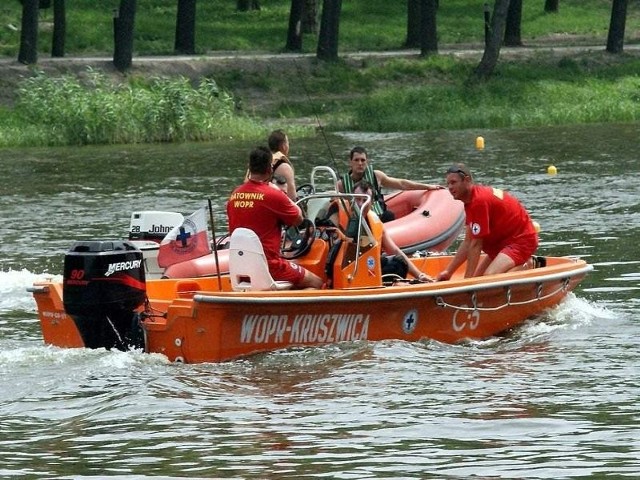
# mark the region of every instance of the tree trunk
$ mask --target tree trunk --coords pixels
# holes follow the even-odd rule
[[[291,4],[287,37],[285,48],[288,51],[302,51],[302,24],[304,12],[304,8],[305,0],[291,0]]]
[[[47,9],[51,7],[51,0],[39,0],[38,4],[38,8],[41,9]],[[24,0],[19,0],[20,4],[23,5],[24,5]]]
[[[174,49],[175,53],[180,54],[195,54],[195,39],[196,17],[196,0],[178,0]]]
[[[544,12],[547,13],[557,13],[559,9],[559,0],[545,0]]]
[[[607,41],[606,51],[610,53],[622,53],[623,51],[624,39],[628,0],[613,0],[612,9]]]
[[[437,53],[438,49],[437,32],[437,25],[436,21],[437,9],[436,0],[421,0],[421,4],[420,8],[421,12],[420,20],[421,52],[422,57]]]
[[[422,0],[407,0],[407,35],[405,43],[405,47],[410,48],[417,48],[421,47],[421,10]]]
[[[521,33],[522,4],[522,0],[511,0],[509,6],[507,14],[504,41],[505,46],[522,46]]]
[[[136,0],[120,0],[119,10],[114,14],[114,53],[113,62],[116,69],[123,73],[131,67],[133,50],[134,29],[136,8]]]
[[[342,0],[324,0],[323,4],[320,28],[317,51],[317,58],[323,60],[337,60],[338,56],[339,25]]]
[[[20,46],[18,57],[19,62],[29,65],[37,63],[38,18],[39,0],[23,0]]]
[[[304,14],[304,6],[305,0],[291,0],[291,10],[289,13],[289,28],[287,31],[287,43],[284,47],[285,50],[292,52],[302,52],[302,18]]]
[[[52,57],[65,57],[66,21],[65,0],[53,0],[53,25],[52,48]]]
[[[302,32],[308,34],[316,34],[318,30],[318,0],[304,0],[304,4],[302,20]]]
[[[483,56],[479,64],[474,70],[471,79],[482,80],[489,78],[496,66],[498,60],[504,32],[508,7],[511,0],[495,0],[493,12],[491,20],[489,40],[485,48]]]
[[[260,10],[260,7],[259,0],[237,0],[237,11],[241,11]]]
[[[484,35],[484,39],[485,49],[489,45],[491,33],[491,13],[489,4],[486,1],[483,6],[483,13]]]

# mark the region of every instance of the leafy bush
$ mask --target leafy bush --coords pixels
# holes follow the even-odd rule
[[[170,79],[154,78],[144,84],[129,83],[119,84],[110,81],[104,74],[88,71],[88,84],[83,84],[78,78],[69,76],[49,77],[41,73],[23,81],[20,86],[15,113],[24,125],[34,127],[46,133],[50,144],[102,144],[156,142],[176,142],[225,138],[232,136],[256,136],[263,133],[264,128],[254,120],[236,113],[233,97],[219,88],[213,79],[203,79],[197,87],[193,87],[187,78],[179,77]]]

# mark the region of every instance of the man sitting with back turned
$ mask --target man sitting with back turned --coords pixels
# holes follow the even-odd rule
[[[447,187],[454,198],[463,202],[466,216],[465,238],[448,267],[438,275],[437,280],[448,280],[459,266],[467,261],[465,278],[470,277],[502,273],[531,267],[531,258],[538,246],[538,235],[526,210],[516,198],[500,189],[474,184],[470,170],[463,164],[455,164],[446,171]],[[488,255],[480,261],[482,250]]]
[[[320,288],[323,280],[315,274],[294,263],[282,258],[280,254],[281,232],[282,226],[299,226],[303,220],[302,210],[284,192],[271,183],[272,171],[272,154],[267,147],[256,147],[250,154],[248,180],[233,191],[227,204],[227,211],[230,235],[238,226],[253,230],[260,239],[266,256],[269,270],[274,280],[291,282],[296,288]]]

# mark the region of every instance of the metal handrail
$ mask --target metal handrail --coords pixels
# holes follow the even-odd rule
[[[324,198],[338,199],[346,210],[346,206],[345,202],[352,202],[357,198],[363,199],[363,203],[361,207],[354,209],[357,213],[357,237],[355,238],[356,250],[355,258],[358,259],[360,255],[360,242],[358,241],[364,224],[363,213],[371,203],[371,198],[368,194],[360,193],[325,192],[320,193],[313,193],[299,200],[296,204],[301,204],[313,199]],[[350,278],[354,278],[358,269],[358,263],[356,260],[356,264]],[[328,167],[319,166],[314,168],[314,172],[317,169],[328,170],[332,172],[334,171]],[[312,221],[315,219],[309,219]]]
[[[315,192],[316,178],[316,173],[321,172],[325,172],[329,173],[333,181],[334,185],[334,190],[336,191],[338,190],[337,185],[338,181],[337,174],[334,169],[328,166],[317,166],[312,169],[311,178],[310,182],[314,192]]]

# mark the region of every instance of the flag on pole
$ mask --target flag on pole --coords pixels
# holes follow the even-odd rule
[[[165,236],[160,245],[158,253],[158,266],[165,268],[171,265],[203,256],[212,253],[207,231],[206,209],[202,207],[184,219],[182,224],[175,227]]]

